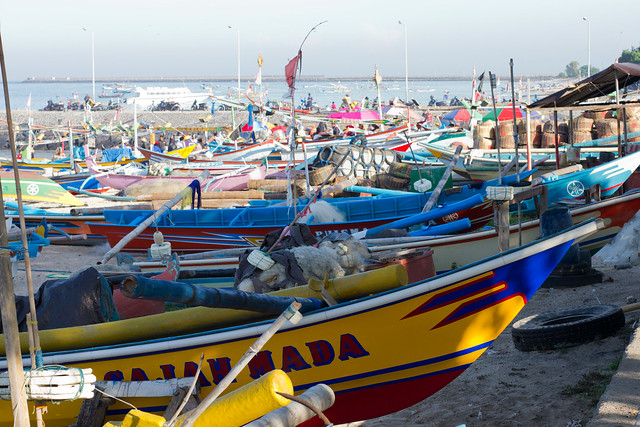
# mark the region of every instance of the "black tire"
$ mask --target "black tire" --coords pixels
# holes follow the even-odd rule
[[[520,351],[550,350],[578,345],[612,335],[625,325],[624,313],[619,307],[611,305],[597,305],[599,306],[583,307],[555,312],[542,313],[519,320],[513,325],[512,336],[515,347]]]

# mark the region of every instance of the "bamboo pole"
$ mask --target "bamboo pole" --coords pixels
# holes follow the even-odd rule
[[[133,230],[125,236],[110,250],[106,253],[98,263],[99,264],[103,264],[107,262],[128,244],[132,240],[136,237],[158,218],[172,207],[182,200],[182,193],[188,188],[188,186],[179,193],[174,196],[170,201],[166,203],[141,223]],[[209,175],[209,170],[204,170],[196,179],[201,183],[205,182]]]
[[[513,133],[515,144],[515,158],[518,159],[519,155],[518,148],[519,150],[519,136],[517,130],[516,112],[515,101],[516,103],[515,96],[514,80],[513,71],[513,60],[511,57],[510,62],[510,76],[511,80],[512,100],[513,125]],[[516,168],[516,181],[518,182],[520,181],[519,168]]]
[[[73,134],[73,129],[71,120],[69,120],[68,123],[69,144],[70,158],[70,166],[71,170],[74,170],[75,163],[74,160],[74,155]]]
[[[133,98],[133,103],[134,111],[133,116],[134,138],[134,155],[137,155],[138,151],[138,130],[137,109],[137,103],[135,98]],[[151,149],[154,147],[148,147]]]
[[[5,341],[7,364],[11,389],[11,399],[15,426],[29,426],[30,424],[26,393],[24,386],[24,379],[16,310],[14,296],[14,287],[11,269],[11,263],[9,250],[4,207],[0,211],[0,279],[0,297],[1,316]],[[13,126],[10,103],[2,39],[0,34],[0,64],[2,76],[8,127],[12,150],[15,151],[15,141],[12,130]],[[2,185],[0,185],[0,199],[2,196]],[[19,185],[16,181],[16,190],[19,191]]]
[[[423,213],[429,211],[433,207],[437,200],[452,171],[460,156],[462,149],[462,145],[458,145],[451,161],[445,170],[444,173],[433,192],[431,194],[425,205],[422,210]]]
[[[527,142],[526,140],[527,146],[526,144],[527,150],[527,170],[532,170],[532,162],[531,155],[532,143],[531,139],[530,122],[531,119],[530,114],[530,110],[526,108],[526,134]],[[531,102],[531,83],[529,78],[527,79],[528,91],[528,104],[532,103]]]
[[[558,114],[557,110],[554,110],[554,125],[555,145],[556,165],[556,169],[560,169],[560,163],[559,142],[558,120]]]
[[[617,125],[618,147],[618,157],[623,157],[623,152],[621,136],[620,127],[620,115],[618,114],[620,106],[619,90],[619,86],[618,75],[617,69],[614,69],[615,79],[615,101],[617,110],[616,115]]]

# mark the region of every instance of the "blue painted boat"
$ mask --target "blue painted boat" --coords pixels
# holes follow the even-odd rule
[[[621,157],[600,165],[565,175],[558,176],[552,173],[542,180],[543,184],[547,185],[548,189],[549,204],[552,205],[557,203],[564,199],[579,199],[584,198],[586,189],[596,184],[600,184],[601,188],[601,195],[605,197],[613,195],[640,165],[640,151],[626,156]],[[532,200],[523,203],[523,208],[532,212],[535,208]]]

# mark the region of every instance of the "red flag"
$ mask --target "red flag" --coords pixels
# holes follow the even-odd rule
[[[297,70],[302,58],[302,53],[300,49],[297,54],[285,67],[285,74],[287,83],[292,93],[295,89],[295,82]]]

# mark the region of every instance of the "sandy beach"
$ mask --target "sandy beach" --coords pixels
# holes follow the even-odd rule
[[[353,424],[366,426],[401,425],[458,426],[501,425],[580,426],[592,419],[597,403],[609,380],[616,370],[640,313],[630,312],[626,314],[627,326],[615,336],[587,344],[561,350],[542,352],[521,352],[514,347],[511,336],[511,327],[507,328],[479,359],[453,382],[430,398],[411,407],[388,416]],[[600,304],[625,305],[629,296],[640,298],[637,282],[640,266],[623,270],[606,270],[603,284],[565,289],[539,289],[515,320],[537,313]],[[37,287],[43,282],[96,264],[109,247],[105,244],[91,247],[53,245],[45,248],[31,263],[33,283]],[[184,126],[198,121],[205,112],[149,112],[138,115],[138,120]],[[37,112],[36,123],[45,122],[52,126],[71,120],[82,120],[83,112]],[[28,294],[23,264],[15,276],[15,292],[20,295]],[[224,126],[230,124],[230,112],[214,114],[209,126]],[[78,196],[88,205],[110,206],[114,202],[83,196]],[[120,116],[123,122],[133,118],[132,112],[123,111]],[[99,112],[102,122],[113,116],[114,112]],[[26,120],[26,115],[14,114],[14,121]],[[593,382],[592,392],[584,383]],[[629,420],[634,421],[634,414],[629,414]]]
[[[587,344],[555,351],[535,352],[521,352],[514,347],[509,326],[479,359],[459,377],[432,397],[409,408],[387,416],[351,425],[378,426],[386,425],[471,426],[489,425],[512,426],[574,426],[585,425],[592,417],[600,396],[617,368],[640,313],[634,310],[626,314],[627,327],[614,336]],[[599,284],[580,287],[559,289],[541,288],[527,304],[515,320],[537,313],[600,304],[625,305],[629,296],[640,297],[637,282],[640,266],[628,269],[604,270],[604,281]],[[95,264],[110,247],[104,245],[89,247],[53,245],[45,248],[31,263],[33,282],[38,287],[45,280]],[[16,293],[23,295],[27,293],[23,265],[15,278]],[[618,414],[634,423],[634,414]],[[104,205],[111,202],[99,201]]]

